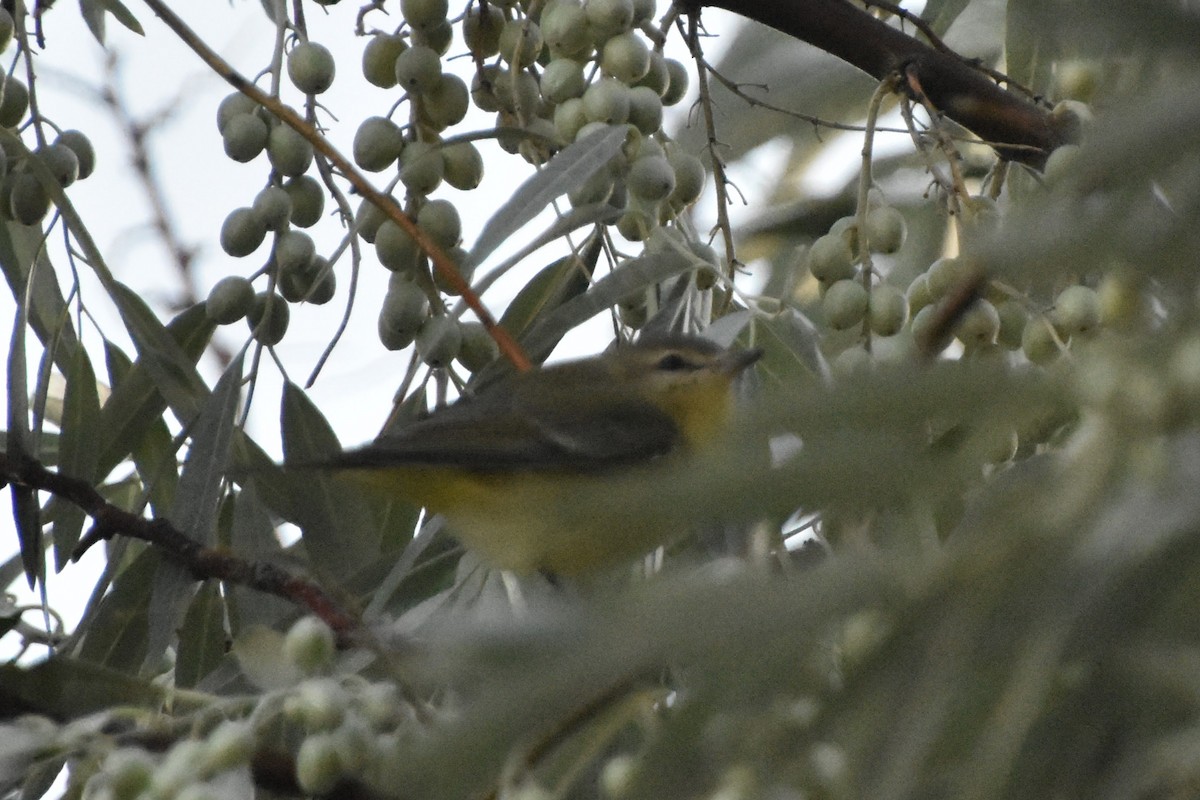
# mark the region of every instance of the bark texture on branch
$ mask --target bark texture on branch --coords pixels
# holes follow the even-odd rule
[[[897,73],[912,75],[932,105],[950,118],[993,145],[1002,157],[1040,168],[1053,148],[1072,140],[1073,132],[1065,122],[1057,122],[1047,110],[1024,96],[1005,89],[963,59],[937,49],[889,25],[846,0],[679,0],[680,7],[692,14],[704,7],[720,8],[768,26],[814,46],[854,66],[878,80]]]

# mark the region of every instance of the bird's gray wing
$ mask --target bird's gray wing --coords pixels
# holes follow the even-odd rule
[[[334,458],[332,466],[361,467],[419,464],[461,467],[475,472],[548,471],[594,472],[644,462],[668,453],[679,441],[678,428],[666,414],[649,404],[630,401],[602,403],[603,407],[584,401],[564,409],[528,409],[490,403],[475,409],[470,402],[459,403],[382,437],[371,444]]]

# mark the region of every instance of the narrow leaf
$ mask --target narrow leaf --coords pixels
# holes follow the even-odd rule
[[[160,416],[150,421],[133,450],[132,458],[142,483],[147,491],[151,510],[158,516],[168,516],[173,505],[179,479],[179,471],[177,463],[177,450],[180,444],[171,434],[164,419]]]
[[[229,545],[232,551],[255,563],[274,563],[283,557],[284,552],[276,536],[270,513],[260,498],[253,481],[233,498],[233,510]],[[254,624],[275,628],[281,619],[294,612],[296,608],[283,600],[243,586],[226,585],[231,632],[236,636]]]
[[[6,697],[21,701],[27,706],[56,719],[69,720],[112,709],[116,706],[132,706],[157,710],[163,701],[166,692],[163,688],[120,672],[75,659],[53,658],[28,668],[11,665],[0,666],[0,682]]]
[[[756,343],[764,348],[765,352],[757,372],[766,380],[776,384],[791,385],[813,381],[824,383],[830,379],[829,366],[820,348],[820,335],[813,324],[796,309],[787,309],[776,315],[757,319],[755,328]]]
[[[99,0],[80,0],[80,13],[96,41],[101,45],[105,45],[105,9]]]
[[[543,359],[567,332],[636,292],[674,276],[692,267],[692,261],[679,254],[668,252],[647,255],[623,262],[608,275],[598,281],[585,293],[569,300],[542,317],[520,341],[527,354],[535,361]]]
[[[541,248],[580,228],[598,223],[607,224],[614,222],[619,218],[622,212],[606,203],[596,203],[572,209],[565,214],[556,217],[552,224],[534,240],[491,270],[485,277],[476,282],[474,288],[481,294],[499,278]]]
[[[129,369],[120,364],[126,358],[111,346],[108,351],[110,376],[114,385],[112,394],[102,409],[98,467],[98,474],[106,474],[132,452],[150,424],[161,418],[166,403],[153,376],[154,370],[150,364],[156,356],[141,356]],[[183,311],[164,328],[175,349],[181,351],[189,365],[193,365],[207,346],[215,326],[208,318],[201,304]],[[116,380],[116,372],[128,372],[120,380]],[[208,389],[201,384],[205,397]]]
[[[133,32],[143,36],[145,35],[144,30],[137,19],[127,7],[117,0],[101,0],[104,7],[120,23]]]
[[[589,178],[615,156],[625,142],[626,132],[624,126],[611,126],[575,142],[561,151],[540,171],[523,183],[485,225],[470,255],[470,262],[479,266],[501,244],[523,226],[534,218],[554,200]]]
[[[346,577],[379,555],[379,539],[360,491],[349,481],[336,481],[335,476],[319,467],[300,467],[284,470],[293,510],[302,529],[304,545],[314,566],[335,577]],[[288,383],[284,387],[282,419],[283,443],[287,462],[303,464],[320,461],[341,449],[332,429],[321,413],[298,386]]]
[[[240,353],[228,366],[208,398],[192,430],[192,441],[179,481],[179,487],[170,517],[174,523],[194,540],[210,547],[214,542],[215,521],[222,488],[230,458],[230,448],[238,410],[243,370],[243,357]]]
[[[161,392],[177,419],[183,424],[188,424],[195,418],[208,394],[208,388],[195,369],[194,362],[139,296],[123,284],[114,283],[112,298],[119,308],[139,355],[139,361],[144,363],[157,389]],[[209,336],[214,328],[209,326]]]
[[[160,564],[160,554],[154,548],[146,548],[118,574],[87,627],[79,658],[129,673],[136,672],[142,663],[146,649],[149,609],[155,574]]]
[[[217,581],[210,581],[204,583],[193,599],[184,618],[179,637],[179,645],[175,668],[175,683],[182,688],[193,688],[221,662],[227,647],[227,636],[224,626],[224,604]]]
[[[30,457],[30,437],[25,334],[27,319],[23,292],[16,294],[17,303],[8,361],[8,437],[6,443],[8,455],[18,458]],[[44,554],[39,507],[35,493],[27,487],[14,484],[9,486],[13,508],[13,517],[26,577],[31,589],[44,575]]]
[[[586,291],[601,250],[601,240],[594,236],[579,256],[569,255],[559,259],[539,271],[522,289],[506,309],[499,322],[510,334],[519,339],[541,317],[564,302]]]
[[[28,306],[25,311],[29,325],[43,345],[48,347],[52,339],[57,341],[54,353],[56,364],[64,374],[69,370],[70,359],[79,342],[52,265],[45,253],[41,230],[9,222],[0,225],[0,268],[15,297],[25,297],[28,285]]]
[[[63,473],[88,482],[95,482],[99,432],[100,403],[96,376],[85,348],[76,348],[66,383],[60,427],[62,434],[60,442],[60,469]],[[60,572],[68,561],[78,542],[85,515],[76,505],[64,504],[61,513],[52,530],[56,568]]]
[[[229,461],[232,436],[235,424],[243,370],[243,357],[239,354],[228,366],[202,408],[193,428],[191,445],[182,471],[171,512],[168,516],[177,528],[194,541],[206,546],[214,545],[217,513]],[[149,636],[143,669],[153,666],[170,643],[182,619],[195,586],[195,580],[185,568],[173,563],[165,563],[155,574],[153,599],[149,611]]]

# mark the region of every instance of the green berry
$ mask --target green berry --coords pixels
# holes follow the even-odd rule
[[[448,12],[448,0],[401,0],[401,12],[404,19],[411,27],[420,29],[430,27],[446,20]]]
[[[499,53],[499,37],[505,23],[503,12],[494,4],[490,3],[486,6],[476,3],[471,6],[464,19],[462,29],[464,39],[472,55],[482,59],[492,57]]]
[[[939,299],[947,294],[952,289],[961,285],[970,275],[970,265],[960,257],[944,257],[935,261],[926,272],[929,290],[934,299]]]
[[[15,127],[24,119],[29,107],[29,94],[27,86],[20,80],[10,76],[3,79],[0,90],[0,127]]]
[[[277,231],[282,231],[289,225],[292,209],[292,201],[290,195],[280,186],[271,185],[266,187],[257,194],[252,204],[252,209],[268,230]]]
[[[314,156],[314,149],[311,143],[299,132],[287,125],[279,124],[270,130],[267,146],[268,159],[275,170],[286,178],[304,174],[312,163]]]
[[[540,91],[547,102],[557,104],[569,99],[581,96],[586,87],[584,76],[583,65],[579,62],[566,58],[555,58],[543,70],[540,83]]]
[[[6,49],[11,42],[15,31],[15,23],[10,13],[5,9],[0,8],[0,51]]]
[[[998,313],[994,305],[985,299],[980,299],[972,303],[959,321],[954,334],[968,349],[995,343],[1000,329],[1000,321]]]
[[[538,108],[540,100],[540,90],[537,80],[527,72],[501,69],[494,75],[494,93],[500,110],[516,113],[519,109],[524,115]]]
[[[457,124],[465,118],[470,102],[469,91],[464,81],[456,75],[444,73],[438,83],[424,95],[422,108],[428,122],[439,131]]]
[[[668,58],[664,60],[668,76],[667,86],[662,96],[663,104],[669,107],[678,103],[687,95],[689,85],[689,74],[686,66],[677,60]]]
[[[592,42],[588,31],[586,15],[582,7],[568,3],[558,3],[544,11],[541,18],[541,28],[543,37],[552,57],[584,60],[590,53]]]
[[[459,245],[446,249],[446,254],[453,264],[458,275],[468,285],[473,277],[474,267],[466,250]],[[449,278],[435,265],[432,271],[434,283],[438,290],[448,295],[456,296],[461,294],[460,288],[452,284]]]
[[[222,133],[224,151],[229,158],[240,163],[250,162],[266,148],[270,132],[267,123],[254,114],[241,114],[229,120]]]
[[[294,85],[304,94],[319,94],[325,92],[332,85],[335,75],[335,61],[330,51],[322,45],[311,41],[299,44],[288,54],[287,61],[288,76]]]
[[[828,325],[835,330],[845,330],[862,322],[867,310],[869,299],[868,292],[859,281],[851,279],[842,279],[830,285],[822,299],[821,307]]]
[[[49,144],[36,150],[34,154],[52,174],[59,185],[63,187],[71,186],[79,176],[79,161],[73,150],[62,144]]]
[[[244,114],[255,115],[259,108],[256,102],[241,92],[233,92],[222,99],[217,110],[217,127],[219,133],[224,134],[226,125],[237,116]]]
[[[900,249],[906,239],[906,225],[903,215],[897,210],[890,206],[882,206],[870,210],[867,216],[866,225],[867,244],[873,252],[888,254],[894,253]]]
[[[706,179],[706,172],[700,159],[689,153],[676,150],[669,155],[668,159],[675,174],[675,188],[669,198],[670,202],[677,207],[689,206],[697,201],[702,194]]]
[[[396,61],[400,54],[408,48],[408,44],[404,38],[396,35],[381,34],[372,37],[363,50],[362,63],[362,72],[368,82],[380,88],[389,89],[396,86]]]
[[[904,293],[896,287],[889,284],[879,284],[871,289],[868,302],[868,312],[869,322],[872,332],[880,336],[892,336],[900,332],[908,320],[909,310],[908,301]]]
[[[413,342],[428,312],[428,299],[424,292],[410,280],[389,281],[389,287],[382,306],[378,323],[378,335],[385,348],[393,351],[403,349]]]
[[[666,199],[675,189],[675,172],[667,158],[660,156],[650,156],[636,159],[631,166],[626,181],[627,188],[635,197],[651,203]]]
[[[324,189],[318,180],[308,175],[298,175],[284,182],[283,187],[288,193],[292,201],[292,210],[291,221],[293,225],[304,228],[310,227],[320,220],[323,213],[325,197]]]
[[[239,276],[227,276],[216,283],[210,291],[205,303],[206,315],[215,322],[222,325],[231,324],[240,320],[248,314],[254,303],[254,291],[251,283],[247,278]]]
[[[453,204],[446,200],[439,199],[426,202],[421,208],[417,215],[417,223],[428,235],[444,249],[448,249],[457,245],[461,240],[462,229],[460,216]]]
[[[440,81],[442,74],[440,58],[437,52],[427,46],[415,45],[402,52],[396,59],[395,68],[397,83],[407,92],[419,94],[432,88]]]
[[[212,731],[204,742],[203,772],[215,774],[239,767],[249,762],[254,753],[254,731],[250,722],[238,720],[224,720]]]
[[[634,10],[633,25],[636,26],[647,23],[651,21],[656,10],[656,0],[633,0]]]
[[[279,343],[286,333],[288,327],[290,312],[287,302],[279,295],[266,292],[257,293],[247,316],[247,321],[255,339],[265,346],[273,346]]]
[[[236,258],[250,255],[261,245],[266,235],[267,227],[263,219],[251,208],[242,207],[230,212],[222,223],[219,239],[221,247],[227,254]]]
[[[555,109],[553,122],[556,134],[561,141],[568,142],[573,142],[578,136],[579,131],[589,122],[585,112],[582,99],[573,98],[559,104]]]
[[[367,243],[374,243],[378,229],[388,218],[386,214],[373,203],[368,200],[364,199],[360,204],[355,217],[355,230]]]
[[[935,328],[941,324],[941,316],[936,305],[926,305],[913,315],[910,325],[910,330],[915,341],[923,348],[935,348],[939,351],[945,348],[948,342],[933,339],[936,333]]]
[[[1029,320],[1023,332],[1021,348],[1027,359],[1035,364],[1045,364],[1057,358],[1061,352],[1053,326],[1045,317],[1037,317]]]
[[[632,26],[634,17],[634,9],[633,0],[588,0],[587,4],[584,9],[588,23],[597,31],[604,35],[612,36],[628,30]]]
[[[329,266],[329,262],[323,257],[317,255],[309,267],[311,273],[310,286],[303,299],[315,305],[323,305],[334,298],[336,291],[336,275]]]
[[[643,134],[648,136],[656,132],[661,128],[663,116],[663,107],[661,99],[652,88],[641,86],[631,88],[629,93],[630,107],[628,122],[633,125]]]
[[[872,357],[862,346],[852,345],[841,352],[834,358],[830,366],[832,374],[836,377],[844,380],[868,373],[874,365]]]
[[[500,36],[500,56],[513,69],[522,69],[536,63],[544,44],[540,26],[527,19],[514,19],[505,23]]]
[[[482,369],[496,359],[499,355],[499,348],[495,341],[482,324],[475,322],[467,322],[460,325],[462,339],[458,359],[467,370],[474,373]]]
[[[293,230],[288,230],[279,234],[276,239],[273,251],[273,257],[280,270],[285,272],[305,270],[312,261],[316,254],[315,244],[311,236],[301,231]]]
[[[283,651],[285,658],[303,675],[313,675],[326,673],[332,666],[336,652],[334,632],[321,619],[311,616],[304,616],[292,625],[284,638]]]
[[[374,172],[382,171],[394,164],[399,157],[405,145],[403,134],[399,126],[387,117],[373,116],[364,120],[356,131],[352,146],[352,155],[357,166],[367,171]]]
[[[1100,325],[1101,308],[1097,292],[1088,286],[1075,285],[1066,288],[1056,297],[1053,313],[1053,321],[1057,329],[1062,331],[1066,337],[1089,333]]]
[[[461,349],[462,335],[458,321],[452,317],[444,315],[435,315],[425,320],[416,337],[416,350],[427,365],[436,368],[445,367],[458,356]]]
[[[402,227],[390,219],[385,219],[379,226],[375,234],[374,243],[377,257],[383,266],[393,272],[410,272],[416,269],[420,257],[422,253],[414,238]]]
[[[915,278],[909,286],[906,293],[910,310],[914,314],[936,301],[929,287],[927,273],[922,273]]]
[[[1060,146],[1053,151],[1047,159],[1043,172],[1043,177],[1047,185],[1053,186],[1064,183],[1077,171],[1076,163],[1079,157],[1080,146],[1072,144],[1066,144]]]
[[[453,39],[454,29],[450,22],[444,19],[439,22],[427,27],[414,29],[413,43],[430,48],[441,56],[446,54]]]
[[[1143,316],[1146,306],[1145,298],[1138,282],[1126,274],[1117,273],[1106,276],[1102,279],[1097,289],[1101,324],[1119,329],[1129,329]]]
[[[67,147],[75,154],[78,164],[78,179],[83,180],[90,176],[94,171],[96,159],[94,148],[89,138],[83,133],[77,130],[66,130],[59,134],[55,140],[55,144]]]
[[[582,98],[584,112],[589,120],[609,124],[620,124],[626,122],[629,116],[630,96],[630,88],[615,78],[607,77],[593,83],[584,93]]]
[[[482,180],[483,172],[483,161],[480,152],[472,142],[460,142],[443,148],[442,149],[444,179],[448,184],[457,189],[467,191],[477,188]]]
[[[400,161],[400,180],[410,192],[416,195],[428,195],[440,185],[444,175],[444,162],[439,146],[424,142],[412,142],[407,145],[401,154]]]
[[[295,764],[295,775],[298,787],[306,796],[321,796],[331,793],[343,776],[343,767],[338,745],[334,737],[327,733],[318,733],[305,738],[298,751]]]
[[[645,210],[635,208],[627,211],[618,219],[616,226],[618,233],[626,239],[633,242],[643,242],[649,237],[656,226],[656,216]]]
[[[808,265],[811,273],[819,281],[828,284],[853,277],[856,272],[853,261],[853,256],[848,237],[842,234],[831,232],[818,238],[809,250]]]
[[[635,32],[629,31],[612,37],[604,44],[600,62],[602,70],[607,74],[628,85],[634,84],[646,75],[650,67],[650,51],[643,39]]]
[[[645,76],[637,82],[637,86],[649,87],[661,99],[668,86],[670,78],[667,68],[665,59],[660,52],[651,49],[649,67]]]

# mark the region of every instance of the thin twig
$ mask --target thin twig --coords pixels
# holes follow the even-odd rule
[[[166,519],[140,517],[107,502],[89,482],[49,470],[37,460],[0,453],[0,482],[36,491],[45,491],[81,508],[95,523],[80,541],[71,559],[76,560],[93,545],[118,534],[150,543],[186,568],[196,580],[214,579],[245,586],[299,604],[318,616],[336,632],[345,635],[360,628],[360,623],[314,583],[268,563],[246,561],[221,550],[203,546],[176,528]]]
[[[727,266],[727,277],[732,280],[738,265],[734,245],[732,229],[728,214],[729,197],[727,190],[727,177],[723,160],[718,151],[719,142],[716,137],[715,117],[707,79],[707,70],[700,45],[698,32],[699,14],[690,14],[689,21],[688,46],[697,67],[697,79],[700,105],[704,118],[708,150],[712,164],[716,196],[717,228],[722,232]],[[726,302],[722,305],[728,305],[730,295],[726,295]]]

